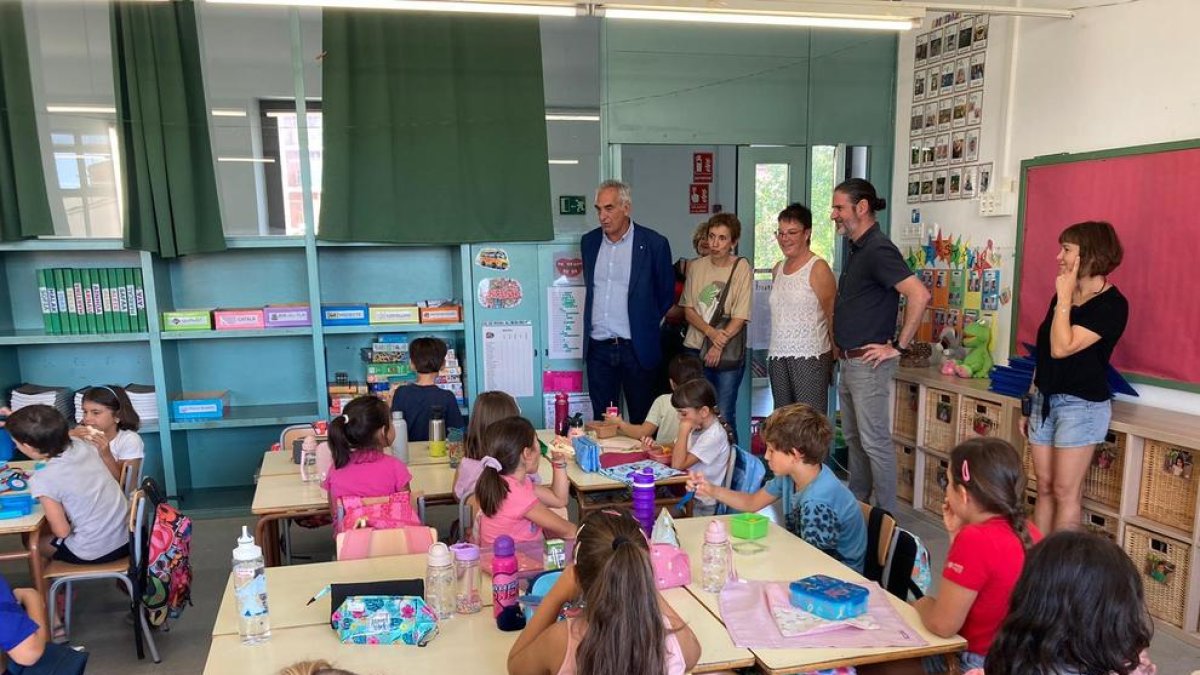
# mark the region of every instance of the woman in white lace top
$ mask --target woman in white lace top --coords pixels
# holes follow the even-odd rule
[[[823,413],[827,413],[827,394],[831,379],[833,363],[832,316],[836,291],[836,281],[829,264],[811,250],[812,213],[803,204],[793,203],[778,215],[777,241],[785,258],[773,270],[773,284],[770,296],[771,328],[768,362],[768,369],[775,408],[795,403],[805,403]]]

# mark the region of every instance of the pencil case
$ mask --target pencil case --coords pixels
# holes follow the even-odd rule
[[[867,612],[869,592],[862,586],[824,575],[814,575],[792,582],[789,586],[790,602],[793,606],[827,620],[842,620],[856,617]]]

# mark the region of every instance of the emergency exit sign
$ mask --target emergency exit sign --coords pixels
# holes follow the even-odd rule
[[[565,195],[558,198],[560,215],[586,215],[586,205],[584,196]]]

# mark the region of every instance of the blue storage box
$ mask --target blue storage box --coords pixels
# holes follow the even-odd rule
[[[22,517],[31,514],[34,503],[31,493],[26,490],[12,493],[0,494],[0,519],[9,519]]]
[[[229,406],[229,390],[194,392],[182,392],[173,396],[171,403],[171,418],[176,421],[189,421],[198,420],[221,419],[227,414]]]
[[[824,575],[814,575],[792,582],[789,586],[791,604],[796,607],[821,618],[834,621],[854,618],[867,612],[869,591],[862,586]]]
[[[363,303],[355,304],[322,304],[321,309],[322,324],[329,326],[364,326],[369,325],[369,312],[368,305]]]

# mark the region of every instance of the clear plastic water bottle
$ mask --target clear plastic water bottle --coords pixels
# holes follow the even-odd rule
[[[433,543],[428,551],[425,581],[425,600],[441,621],[453,617],[455,611],[456,579],[451,554],[447,545],[441,542]]]
[[[392,455],[407,464],[409,462],[408,445],[408,433],[407,424],[402,411],[392,411],[392,423],[395,433],[395,437],[392,444]]]
[[[648,536],[652,530],[654,523],[655,491],[654,472],[648,468],[643,468],[634,474],[631,491],[632,495],[632,512],[644,531]]]
[[[237,546],[233,551],[233,576],[234,590],[239,617],[239,634],[244,644],[256,644],[266,641],[270,636],[270,626],[264,561],[262,551],[249,534],[247,527],[243,526],[241,535],[237,541]]]
[[[702,548],[702,586],[705,591],[717,593],[721,591],[731,576],[732,552],[724,522],[719,520],[709,521],[705,534],[705,541]]]
[[[454,555],[454,566],[456,581],[456,611],[460,614],[480,613],[482,607],[480,590],[481,582],[480,553],[478,546],[463,541],[450,547]]]

